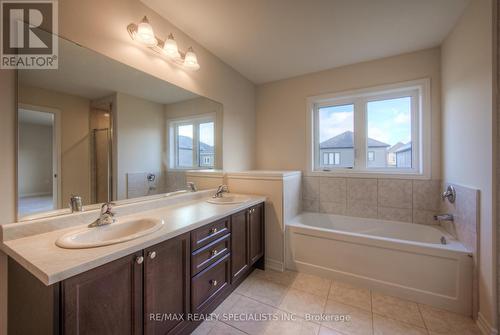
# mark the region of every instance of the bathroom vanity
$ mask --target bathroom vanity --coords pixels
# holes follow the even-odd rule
[[[8,322],[9,334],[190,334],[208,313],[212,312],[256,267],[264,268],[264,197],[248,196],[249,200],[239,204],[227,205],[208,204],[205,199],[197,199],[147,212],[148,216],[163,216],[167,225],[156,232],[140,239],[104,247],[84,249],[63,249],[50,244],[67,229],[54,231],[4,242],[3,247],[9,255],[9,271]],[[64,259],[66,264],[53,264],[47,259],[40,261],[40,257],[50,257],[52,253],[54,262]],[[26,239],[33,241],[33,250],[26,249],[29,243]],[[187,218],[173,224],[173,218]],[[45,250],[41,254],[35,250]],[[66,258],[74,256],[74,261]]]

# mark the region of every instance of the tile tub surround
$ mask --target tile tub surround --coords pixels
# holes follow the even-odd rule
[[[268,334],[333,335],[412,334],[432,334],[467,335],[480,334],[479,330],[471,318],[438,309],[411,301],[399,299],[364,288],[350,285],[342,282],[312,275],[290,271],[282,272],[255,270],[213,313],[220,319],[203,322],[192,334],[196,335],[217,334]],[[237,320],[224,318],[225,313],[248,314],[270,313],[281,319],[268,321]],[[336,321],[316,319],[304,319],[309,315],[322,313],[326,314],[350,315],[351,321]],[[280,317],[289,318],[283,321]],[[291,315],[295,318],[290,320]]]
[[[98,248],[80,249],[66,249],[60,248],[55,245],[57,238],[66,233],[84,227],[93,221],[98,215],[98,211],[77,214],[31,222],[2,225],[3,240],[0,246],[5,253],[23,266],[46,285],[52,284],[156,244],[237,212],[245,208],[265,201],[266,197],[248,195],[249,201],[239,204],[218,205],[207,203],[206,200],[214,191],[206,191],[177,196],[167,199],[159,199],[115,207],[118,218],[123,217],[129,219],[149,218],[164,220],[165,223],[161,229],[149,235],[134,240]]]
[[[304,176],[302,184],[302,204],[303,210],[333,214],[408,222],[424,224],[437,224],[432,217],[440,211],[441,182],[437,180],[384,179],[366,178],[352,178]]]
[[[151,172],[127,173],[126,183],[127,181],[127,199],[152,195],[164,193],[169,192],[166,190],[166,186],[165,173],[158,171],[151,171],[155,176],[155,181],[148,181],[147,177]]]
[[[442,222],[441,224],[448,232],[454,236],[472,252],[473,256],[473,318],[477,317],[478,307],[478,291],[479,287],[478,278],[478,261],[479,239],[479,205],[480,197],[479,190],[462,186],[444,181],[441,188],[445,190],[448,185],[454,185],[456,192],[456,200],[453,204],[446,200],[441,202],[441,212],[453,214],[454,218],[454,222]]]

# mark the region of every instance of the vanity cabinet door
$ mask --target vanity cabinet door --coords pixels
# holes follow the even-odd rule
[[[249,210],[245,210],[231,216],[231,252],[232,256],[231,261],[231,283],[235,283],[249,268],[249,264],[250,260],[249,255],[248,232],[248,220]]]
[[[62,327],[64,335],[111,335],[142,334],[142,285],[143,281],[142,262],[142,251],[132,254],[65,280],[62,284]]]
[[[249,241],[250,265],[253,265],[260,257],[264,255],[264,228],[264,208],[262,203],[249,209],[248,222],[249,220]]]
[[[183,320],[190,311],[190,234],[186,233],[151,247],[144,250],[145,263],[144,272],[144,334],[150,335],[155,334],[176,334],[186,325],[186,321]]]

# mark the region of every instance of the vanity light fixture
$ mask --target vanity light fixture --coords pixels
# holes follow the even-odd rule
[[[169,35],[165,42],[164,41],[163,51],[167,56],[173,59],[178,59],[182,58],[179,52],[177,44],[172,34],[169,34]]]
[[[154,33],[153,29],[146,16],[144,16],[144,17],[141,21],[137,26],[135,37],[137,40],[146,45],[151,47],[156,46],[158,42],[154,34]]]
[[[174,38],[173,34],[169,34],[166,40],[163,41],[155,36],[153,29],[146,16],[138,24],[132,23],[127,26],[127,30],[133,40],[137,41],[159,54],[165,56],[169,60],[178,65],[186,69],[194,71],[198,70],[200,66],[198,62],[197,57],[192,47],[190,47],[185,53],[179,50],[176,40]]]

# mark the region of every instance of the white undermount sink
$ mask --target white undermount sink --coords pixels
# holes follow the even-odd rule
[[[150,234],[158,230],[163,226],[164,222],[163,220],[144,218],[146,219],[127,220],[120,222],[116,222],[108,225],[90,228],[85,228],[70,232],[60,237],[56,241],[56,245],[63,248],[72,249],[77,249],[97,247],[124,242]]]
[[[211,198],[207,200],[206,201],[213,204],[237,204],[245,202],[249,200],[249,198],[245,196],[240,195],[236,195],[224,193],[222,197],[216,198]]]

